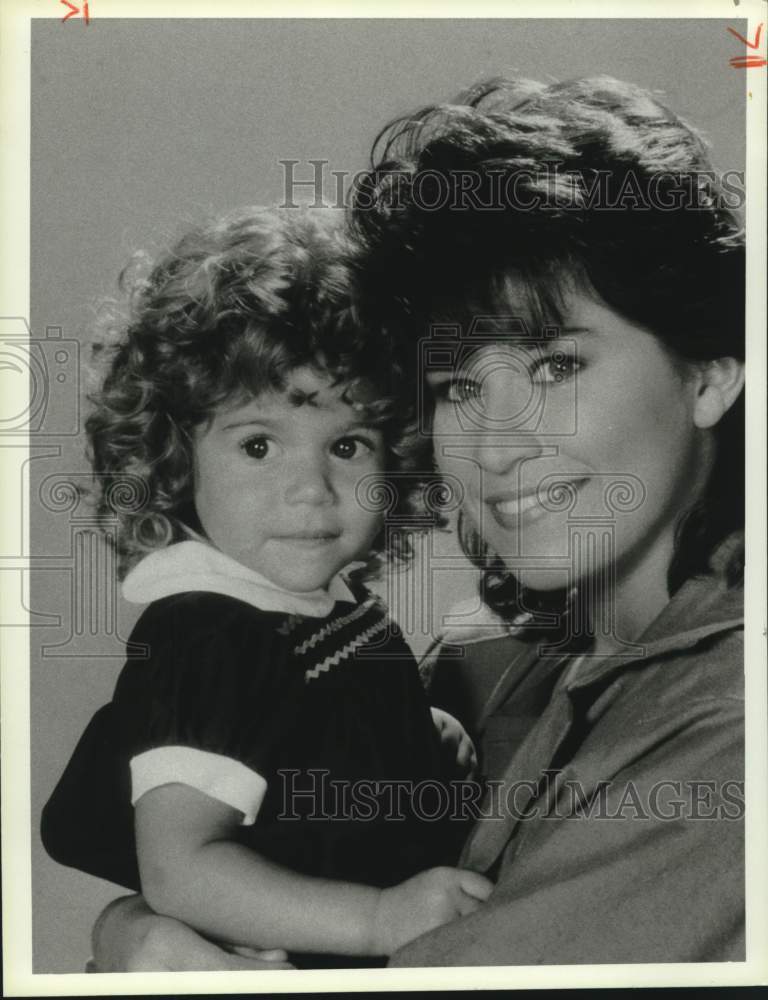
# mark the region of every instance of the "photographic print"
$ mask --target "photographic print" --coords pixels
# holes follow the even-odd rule
[[[4,969],[7,996],[551,986],[754,984],[766,981],[765,775],[765,5],[757,0],[690,4],[557,5],[328,8],[42,0],[2,8],[3,239],[0,308],[3,492],[2,625]]]

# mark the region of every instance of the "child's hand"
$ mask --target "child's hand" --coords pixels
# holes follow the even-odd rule
[[[441,709],[432,706],[431,710],[433,722],[439,734],[443,751],[449,767],[454,767],[459,777],[468,780],[475,776],[477,765],[477,757],[474,745],[461,723],[450,714]]]
[[[493,888],[493,882],[472,871],[447,867],[440,867],[427,870],[394,887],[381,891],[373,922],[373,953],[389,955],[413,939],[447,922],[475,911],[486,900]]]

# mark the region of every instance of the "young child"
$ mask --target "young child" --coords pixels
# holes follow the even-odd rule
[[[370,964],[435,926],[478,907],[492,885],[475,873],[439,866],[456,858],[459,825],[437,820],[446,740],[462,766],[469,766],[472,749],[455,719],[432,717],[409,649],[379,602],[358,581],[384,547],[384,516],[371,501],[377,480],[417,470],[421,459],[410,399],[400,399],[384,384],[395,377],[381,342],[372,343],[353,322],[342,238],[319,215],[253,209],[187,234],[135,290],[131,319],[122,331],[87,425],[103,518],[115,517],[111,498],[125,477],[141,477],[141,504],[119,511],[118,551],[126,600],[148,604],[128,640],[135,653],[121,672],[112,702],[95,715],[43,816],[44,843],[55,859],[142,891],[150,906],[231,945],[289,949],[296,965]],[[407,559],[408,544],[389,531],[390,554]],[[402,515],[413,502],[400,486],[394,513]],[[350,579],[340,573],[358,562]]]

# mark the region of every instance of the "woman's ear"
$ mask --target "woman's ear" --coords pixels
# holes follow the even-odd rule
[[[694,424],[701,429],[714,427],[737,399],[744,385],[744,362],[734,357],[723,357],[702,365],[699,371],[698,387],[694,405]]]

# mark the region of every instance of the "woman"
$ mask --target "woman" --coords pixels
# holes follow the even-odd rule
[[[738,221],[725,204],[698,135],[645,92],[614,80],[596,79],[547,86],[526,82],[491,82],[451,106],[429,108],[390,127],[379,139],[373,167],[358,188],[351,221],[361,243],[360,296],[363,310],[400,343],[404,364],[430,388],[429,422],[438,467],[465,488],[460,532],[468,555],[482,568],[483,600],[510,625],[502,641],[458,629],[429,660],[434,696],[459,713],[481,741],[487,790],[462,863],[493,879],[497,887],[481,909],[419,938],[393,956],[393,965],[444,965],[736,960],[744,958],[742,541],[743,511],[743,248]],[[136,898],[114,904],[101,919],[96,939],[99,967],[188,967],[232,962],[181,927],[152,916]],[[477,713],[468,698],[477,662],[491,685]],[[459,642],[468,654],[462,660],[443,655]]]

